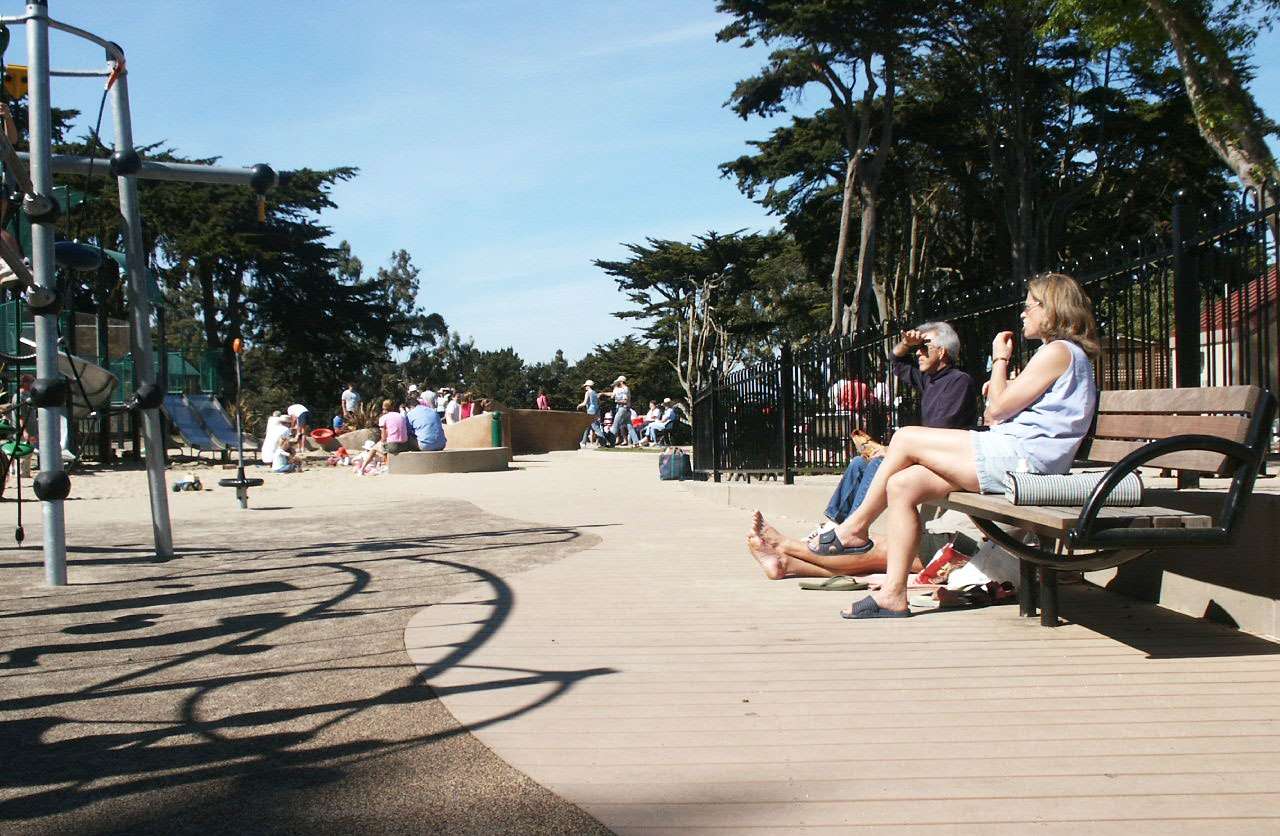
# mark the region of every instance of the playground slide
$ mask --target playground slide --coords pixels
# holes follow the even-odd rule
[[[162,408],[185,445],[193,449],[209,452],[221,451],[225,446],[210,435],[182,394],[166,394]]]
[[[58,356],[59,371],[67,378],[71,396],[72,414],[77,418],[87,417],[90,413],[107,407],[118,383],[116,376],[104,368],[81,357],[60,352]]]
[[[234,422],[216,399],[210,394],[187,394],[187,401],[214,439],[234,451],[237,447],[237,435]],[[258,440],[246,433],[243,442],[244,448],[251,451],[257,448]]]
[[[86,418],[90,413],[107,407],[118,383],[116,376],[104,368],[84,358],[60,350],[58,354],[58,370],[67,379],[71,397],[72,413],[75,418]],[[22,344],[34,349],[34,342],[23,337]]]

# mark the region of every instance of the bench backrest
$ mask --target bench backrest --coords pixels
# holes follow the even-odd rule
[[[1256,386],[1230,386],[1226,387],[1105,391],[1100,392],[1099,407],[1092,443],[1086,455],[1082,449],[1081,455],[1091,461],[1113,463],[1152,440],[1187,434],[1210,435],[1249,445],[1260,440],[1251,437],[1255,426],[1253,417],[1263,400],[1264,391]],[[1151,466],[1208,473],[1230,472],[1234,465],[1222,455],[1206,451],[1187,451],[1173,453],[1151,460]],[[1265,438],[1270,428],[1266,427],[1260,437]]]

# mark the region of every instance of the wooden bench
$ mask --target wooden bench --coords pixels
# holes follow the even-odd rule
[[[1038,604],[1042,624],[1055,627],[1058,622],[1057,571],[1088,571],[1111,568],[1160,549],[1178,546],[1230,546],[1266,456],[1276,411],[1276,396],[1253,385],[1210,388],[1114,391],[1102,391],[1094,430],[1081,449],[1079,459],[1113,465],[1082,507],[1015,506],[1000,495],[955,492],[937,504],[967,514],[984,534],[1020,559],[1020,608],[1022,616],[1035,616]],[[1216,520],[1174,509],[1155,507],[1103,507],[1102,501],[1121,480],[1142,465],[1232,478]],[[1039,543],[1028,543],[998,525],[1011,525],[1030,533]]]

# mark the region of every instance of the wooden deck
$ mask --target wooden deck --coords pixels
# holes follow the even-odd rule
[[[1047,630],[1008,607],[927,614],[904,620],[848,622],[836,613],[858,594],[799,591],[794,582],[765,582],[741,544],[747,515],[694,497],[678,486],[656,481],[650,455],[558,454],[548,464],[467,499],[540,523],[577,524],[603,539],[596,548],[509,579],[509,599],[483,587],[416,615],[406,632],[406,645],[455,716],[504,759],[621,833],[837,832],[1014,833],[1115,833],[1280,833],[1280,645],[1083,586],[1062,587],[1063,628]],[[545,511],[547,494],[561,498],[554,512]],[[609,488],[626,484],[625,504]]]

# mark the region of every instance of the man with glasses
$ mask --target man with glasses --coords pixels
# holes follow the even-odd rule
[[[977,389],[972,377],[956,367],[960,352],[960,341],[953,327],[945,322],[927,322],[904,332],[892,351],[892,372],[903,382],[921,391],[921,424],[930,427],[967,429],[976,426]]]
[[[897,378],[921,392],[921,417],[923,426],[944,428],[967,429],[975,426],[977,417],[977,389],[972,376],[954,366],[961,350],[959,338],[952,326],[945,322],[927,322],[903,333],[891,353],[892,371]],[[843,521],[861,502],[882,460],[879,455],[868,459],[858,454],[851,462],[831,498],[825,513],[826,521],[808,539]]]

